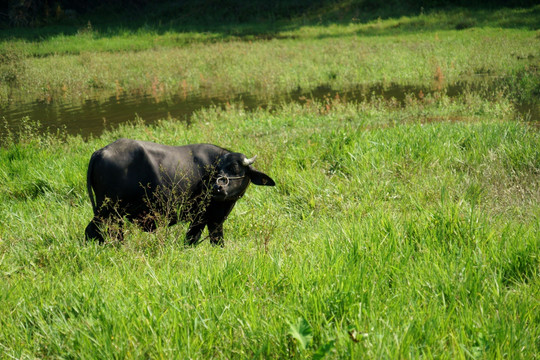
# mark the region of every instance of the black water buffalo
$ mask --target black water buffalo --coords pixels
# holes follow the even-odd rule
[[[114,237],[123,239],[122,222],[126,219],[139,225],[146,231],[153,231],[162,220],[164,224],[172,225],[179,221],[190,221],[185,242],[190,245],[197,244],[206,225],[208,227],[211,244],[223,245],[223,223],[238,199],[243,196],[250,182],[257,185],[274,186],[275,182],[267,175],[257,170],[252,166],[256,156],[250,159],[240,153],[235,153],[214,145],[206,144],[198,144],[182,146],[170,146],[128,139],[120,139],[93,153],[90,160],[87,175],[87,186],[94,213],[94,217],[86,228],[85,237],[104,242],[104,228],[116,228],[114,232],[108,232]]]

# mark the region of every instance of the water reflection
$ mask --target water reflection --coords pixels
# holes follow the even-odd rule
[[[28,117],[32,121],[39,121],[41,125],[41,130],[55,132],[59,129],[72,135],[79,134],[85,137],[92,135],[96,136],[102,133],[106,128],[113,128],[122,123],[132,121],[138,116],[148,123],[153,123],[160,119],[170,117],[187,121],[196,110],[213,105],[217,106],[224,105],[228,102],[236,102],[241,101],[248,110],[266,106],[270,103],[283,102],[304,102],[308,99],[323,100],[329,97],[333,98],[337,95],[346,101],[362,101],[372,96],[380,96],[386,99],[393,98],[403,104],[406,97],[412,95],[420,98],[434,90],[412,86],[392,85],[387,86],[379,85],[372,86],[361,86],[353,89],[336,91],[324,85],[308,91],[304,91],[300,89],[285,95],[265,98],[251,94],[238,94],[218,96],[207,96],[200,94],[180,94],[172,96],[165,100],[161,100],[151,95],[130,95],[124,94],[113,96],[106,100],[86,100],[80,103],[46,102],[36,102],[11,105],[1,110],[0,121],[4,122],[3,133],[6,127],[12,131],[16,131],[24,117]],[[539,105],[519,105],[518,109],[526,119],[536,122],[540,121]],[[458,96],[471,87],[470,83],[459,83],[445,87],[446,94],[451,97]]]

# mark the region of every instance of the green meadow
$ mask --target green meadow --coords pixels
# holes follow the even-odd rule
[[[364,22],[357,20],[324,23],[296,21],[215,27],[177,29],[173,25],[129,27],[85,24],[79,28],[55,29],[49,34],[44,30],[31,33],[10,29],[0,31],[0,80],[0,105],[15,101],[41,100],[46,101],[74,101],[100,97],[106,98],[119,94],[139,94],[148,93],[160,98],[166,98],[172,94],[201,93],[210,96],[218,94],[249,93],[267,97],[300,89],[308,90],[322,84],[337,89],[348,89],[359,84],[392,84],[430,86],[440,89],[457,82],[474,82],[478,80],[489,80],[493,87],[526,101],[538,96],[540,57],[540,38],[539,29],[540,6],[527,9],[506,9],[494,11],[454,10]]]
[[[457,10],[378,20],[284,27],[267,39],[242,27],[214,37],[210,32],[179,33],[147,30],[108,33],[91,27],[71,35],[52,35],[40,40],[2,35],[1,103],[51,98],[55,101],[76,101],[117,92],[161,92],[164,97],[180,91],[251,92],[266,96],[325,84],[337,90],[370,83],[432,86],[433,94],[408,94],[402,102],[373,95],[354,102],[337,96],[303,103],[276,103],[248,112],[241,102],[198,110],[187,123],[171,117],[150,125],[140,118],[94,137],[39,133],[36,119],[25,119],[17,131],[6,130],[0,152],[0,357],[8,359],[59,358],[205,358],[392,359],[400,358],[487,359],[535,359],[540,351],[540,134],[537,123],[517,112],[519,101],[534,103],[538,100],[540,38],[535,27],[538,6],[527,10],[503,9],[488,13]],[[196,247],[184,247],[185,223],[148,234],[129,224],[123,243],[111,239],[104,245],[84,241],[84,229],[93,215],[86,190],[86,169],[92,152],[121,137],[171,144],[214,143],[258,158],[255,166],[276,180],[275,188],[251,186],[225,222],[225,248],[211,246],[208,240]],[[451,83],[489,76],[487,85],[450,97],[444,89]],[[513,19],[517,27],[507,27],[504,19]]]

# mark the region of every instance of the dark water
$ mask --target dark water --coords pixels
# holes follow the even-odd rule
[[[323,100],[338,96],[345,101],[362,101],[373,96],[378,96],[388,99],[393,98],[402,104],[408,95],[419,97],[432,93],[434,90],[411,86],[389,85],[390,86],[376,85],[337,91],[324,85],[308,91],[298,90],[284,95],[267,98],[258,97],[251,94],[237,94],[212,97],[198,94],[172,96],[165,100],[157,99],[150,95],[129,95],[113,96],[106,100],[88,100],[76,103],[54,102],[34,102],[10,105],[0,110],[0,142],[9,131],[17,133],[23,118],[28,117],[31,122],[40,121],[40,131],[54,133],[59,130],[72,135],[78,134],[84,137],[100,135],[104,130],[113,128],[122,123],[133,121],[137,116],[143,119],[145,123],[151,124],[160,119],[171,117],[187,122],[194,112],[207,106],[221,106],[227,103],[242,102],[247,110],[267,106],[271,103],[288,102],[305,102],[309,100]],[[517,105],[517,109],[525,119],[534,122],[540,122],[539,105]],[[457,84],[445,88],[446,95],[453,97],[457,96],[471,87],[470,83]]]

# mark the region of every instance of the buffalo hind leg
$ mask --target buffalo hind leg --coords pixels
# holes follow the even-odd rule
[[[186,238],[185,243],[190,246],[195,245],[199,242],[200,238],[205,226],[206,226],[206,223],[202,222],[197,222],[193,221],[190,225],[186,234]]]
[[[104,239],[102,233],[100,229],[102,223],[98,218],[94,217],[90,222],[86,228],[85,231],[85,237],[86,241],[95,240],[97,240],[101,245],[104,241]]]
[[[85,232],[85,236],[86,240],[96,239],[102,245],[105,241],[104,235],[106,234],[112,240],[123,241],[123,220],[116,221],[112,217],[105,221],[98,217],[94,217],[91,221],[86,228]]]
[[[210,239],[211,244],[214,245],[218,245],[222,247],[224,246],[223,233],[223,224],[222,222],[220,223],[210,223],[208,224],[208,228]]]

